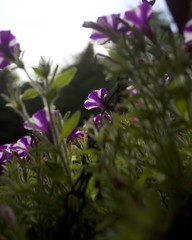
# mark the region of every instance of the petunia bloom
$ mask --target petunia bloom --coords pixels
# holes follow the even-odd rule
[[[2,170],[2,167],[6,162],[7,161],[12,159],[14,154],[16,156],[17,156],[21,159],[27,157],[30,149],[34,144],[34,141],[32,137],[28,136],[25,136],[13,143],[1,145],[0,148],[0,174]]]
[[[102,88],[99,90],[94,90],[88,95],[88,99],[84,102],[84,105],[85,109],[91,110],[89,109],[97,108],[97,107],[101,109],[104,109],[105,108],[105,104],[104,102],[107,95],[107,90],[106,88]]]
[[[1,146],[0,147],[0,165],[7,160],[12,158],[11,145],[12,144],[5,144]]]
[[[124,14],[123,21],[129,25],[129,26],[134,27],[141,31],[148,36],[151,32],[150,24],[149,23],[153,16],[152,9],[151,5],[149,3],[145,2],[141,4],[136,8],[132,10],[128,11],[127,10]],[[125,27],[125,31],[129,33],[131,32],[131,29],[126,27]],[[124,27],[122,27],[123,28],[124,30]]]
[[[45,134],[50,141],[53,142],[53,136],[52,132],[51,125],[48,113],[46,109],[42,109],[34,113],[32,117],[23,123],[24,128],[30,130],[35,130],[40,132],[44,134]],[[58,111],[54,110],[52,112],[53,116],[57,117]]]
[[[105,33],[105,29],[106,27],[112,30],[113,30],[117,31],[118,29],[119,23],[118,19],[120,16],[120,14],[112,14],[108,16],[104,16],[98,17],[96,24],[102,30],[100,31],[93,29],[93,31],[90,37],[91,40],[96,41],[101,44],[104,43],[109,40],[109,38]]]
[[[185,25],[183,30],[184,40],[185,45],[188,46],[192,45],[192,19],[188,21]]]
[[[28,153],[30,149],[34,144],[34,139],[30,136],[24,136],[17,141],[17,142],[12,144],[11,147],[12,152],[15,151],[17,155],[21,158],[23,158],[27,157]]]
[[[85,132],[80,130],[77,128],[75,128],[67,138],[67,142],[72,141],[73,141],[78,138],[80,139],[85,138],[87,137],[85,136],[87,136]]]
[[[103,125],[103,121],[108,121],[106,122],[112,123],[112,119],[110,115],[105,111],[104,112],[96,115],[93,120],[94,120],[94,122],[97,128],[99,128]]]
[[[9,31],[0,31],[0,69],[3,69],[12,63],[14,63],[18,57],[21,51],[20,49],[20,45],[16,42],[16,39],[14,35]]]

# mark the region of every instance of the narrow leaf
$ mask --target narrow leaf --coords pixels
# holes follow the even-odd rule
[[[37,97],[39,94],[37,90],[32,88],[30,88],[26,90],[21,96],[22,99],[26,100],[27,99],[31,99]]]
[[[77,125],[79,121],[80,117],[80,111],[78,111],[74,113],[64,124],[62,129],[62,133],[61,133],[63,138],[67,137],[74,129]]]
[[[43,69],[40,67],[32,67],[35,73],[40,77],[44,77]]]
[[[65,71],[57,77],[54,81],[52,85],[54,88],[59,89],[65,86],[66,86],[70,83],[74,76],[76,72],[76,68],[74,67],[71,68]]]

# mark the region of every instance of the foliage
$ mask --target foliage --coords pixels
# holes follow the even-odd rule
[[[69,85],[64,87],[65,88],[60,89],[60,93],[57,98],[55,104],[62,114],[64,114],[68,111],[74,112],[80,109],[81,115],[79,125],[83,124],[83,120],[88,119],[90,114],[83,107],[83,103],[89,92],[93,89],[99,88],[103,86],[103,79],[105,79],[104,68],[102,64],[98,62],[93,49],[93,47],[90,43],[83,51],[80,55],[73,59],[73,63],[61,70],[61,72],[71,67],[75,67],[77,70],[77,72],[73,78],[73,80]],[[0,107],[1,111],[0,120],[1,129],[0,136],[0,145],[15,140],[26,133],[22,126],[22,119],[11,109],[5,107],[5,103],[4,99],[0,97]],[[31,88],[29,82],[27,81],[21,83],[17,77],[14,84],[12,85],[11,89],[15,88],[18,83],[20,87],[22,92],[26,94],[22,96],[29,114],[32,114],[43,107],[43,105],[39,96],[35,96],[35,98],[31,98],[35,90]],[[11,81],[13,77],[13,72],[7,69],[0,72],[0,94],[8,94],[8,89],[10,89]],[[105,81],[105,86],[110,89],[113,85],[114,81]],[[8,75],[4,74],[8,72]],[[98,112],[96,109],[94,112]],[[70,105],[68,104],[70,101]]]
[[[30,76],[30,87],[21,92],[17,90],[10,96],[4,96],[8,106],[14,109],[24,120],[24,124],[30,131],[33,143],[25,149],[26,157],[21,157],[14,143],[10,147],[11,153],[7,151],[7,158],[2,161],[2,173],[0,179],[0,232],[3,239],[21,239],[26,240],[43,239],[80,239],[149,240],[192,239],[191,227],[192,219],[192,174],[191,154],[192,138],[192,114],[191,110],[192,92],[192,82],[191,53],[185,43],[182,36],[157,22],[153,25],[147,25],[147,35],[144,28],[138,28],[126,23],[123,19],[118,20],[130,30],[131,34],[124,32],[119,33],[107,23],[100,26],[89,22],[83,25],[97,30],[102,30],[103,34],[111,39],[112,43],[108,54],[101,59],[107,80],[116,82],[103,97],[99,96],[102,90],[92,91],[88,101],[102,102],[99,126],[94,120],[92,113],[89,119],[85,119],[83,123],[79,128],[81,134],[74,132],[78,125],[80,117],[80,110],[74,113],[66,112],[62,114],[54,106],[62,87],[68,88],[76,71],[74,67],[66,69],[62,73],[58,73],[58,66],[54,66],[48,61],[42,59],[38,67],[34,67],[35,79]],[[34,98],[38,96],[41,100],[44,108],[31,117],[27,110],[24,99]],[[103,117],[106,111],[113,121]],[[18,65],[28,75],[24,64]],[[88,66],[81,68],[86,72]],[[0,157],[4,156],[4,149]]]
[[[78,56],[74,59],[74,63],[63,69],[64,72],[68,68],[72,67],[76,67],[77,72],[70,84],[64,88],[62,88],[59,96],[55,103],[55,104],[60,110],[62,114],[66,113],[68,111],[74,112],[80,109],[81,113],[80,124],[82,124],[85,119],[88,119],[90,114],[83,108],[83,104],[88,94],[91,90],[96,89],[103,87],[103,83],[109,90],[113,85],[115,81],[105,81],[104,67],[97,59],[94,52],[93,47],[90,43],[85,50]],[[96,109],[94,112],[95,113],[99,112]]]

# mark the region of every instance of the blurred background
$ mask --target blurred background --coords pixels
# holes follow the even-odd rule
[[[24,54],[24,60],[30,72],[31,66],[37,66],[41,56],[48,60],[50,57],[54,64],[59,64],[61,70],[72,66],[76,66],[78,71],[71,84],[61,91],[61,94],[55,105],[60,109],[63,114],[69,110],[73,112],[81,109],[82,115],[80,124],[83,124],[83,119],[87,119],[90,114],[87,110],[83,109],[83,103],[86,99],[88,94],[91,90],[98,89],[102,87],[110,88],[114,83],[105,81],[102,64],[95,63],[95,54],[97,50],[102,51],[102,49],[91,43],[89,37],[92,30],[81,27],[84,21],[96,21],[97,17],[114,13],[122,13],[129,9],[137,6],[141,1],[121,0],[84,0],[78,1],[72,0],[68,1],[60,0],[51,1],[47,0],[35,0],[31,1],[21,0],[6,0],[1,4],[0,25],[0,30],[10,30],[16,37]],[[22,136],[29,133],[22,127],[22,119],[11,109],[5,106],[5,102],[0,96],[0,145],[15,141]],[[12,72],[7,69],[0,72],[0,93],[7,93],[7,86],[8,86],[21,80],[26,81],[26,77],[20,71]],[[171,22],[172,20],[164,0],[157,0],[154,6],[154,11],[162,12],[161,16]],[[26,102],[29,113],[32,114],[43,106],[38,98],[37,98]],[[21,88],[27,88],[27,81]],[[97,112],[91,111],[92,115]]]

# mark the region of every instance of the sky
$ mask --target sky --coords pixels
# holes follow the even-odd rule
[[[97,17],[114,13],[122,13],[129,9],[137,6],[141,1],[137,0],[58,0],[7,0],[2,2],[1,6],[0,23],[0,30],[10,30],[16,37],[21,46],[21,50],[24,51],[24,61],[27,66],[37,66],[41,56],[51,60],[56,64],[66,65],[71,62],[71,59],[77,54],[83,51],[90,41],[89,37],[91,33],[91,29],[82,28],[83,21],[96,21]],[[167,11],[164,0],[156,0],[156,4],[154,6],[154,10],[160,10]]]

